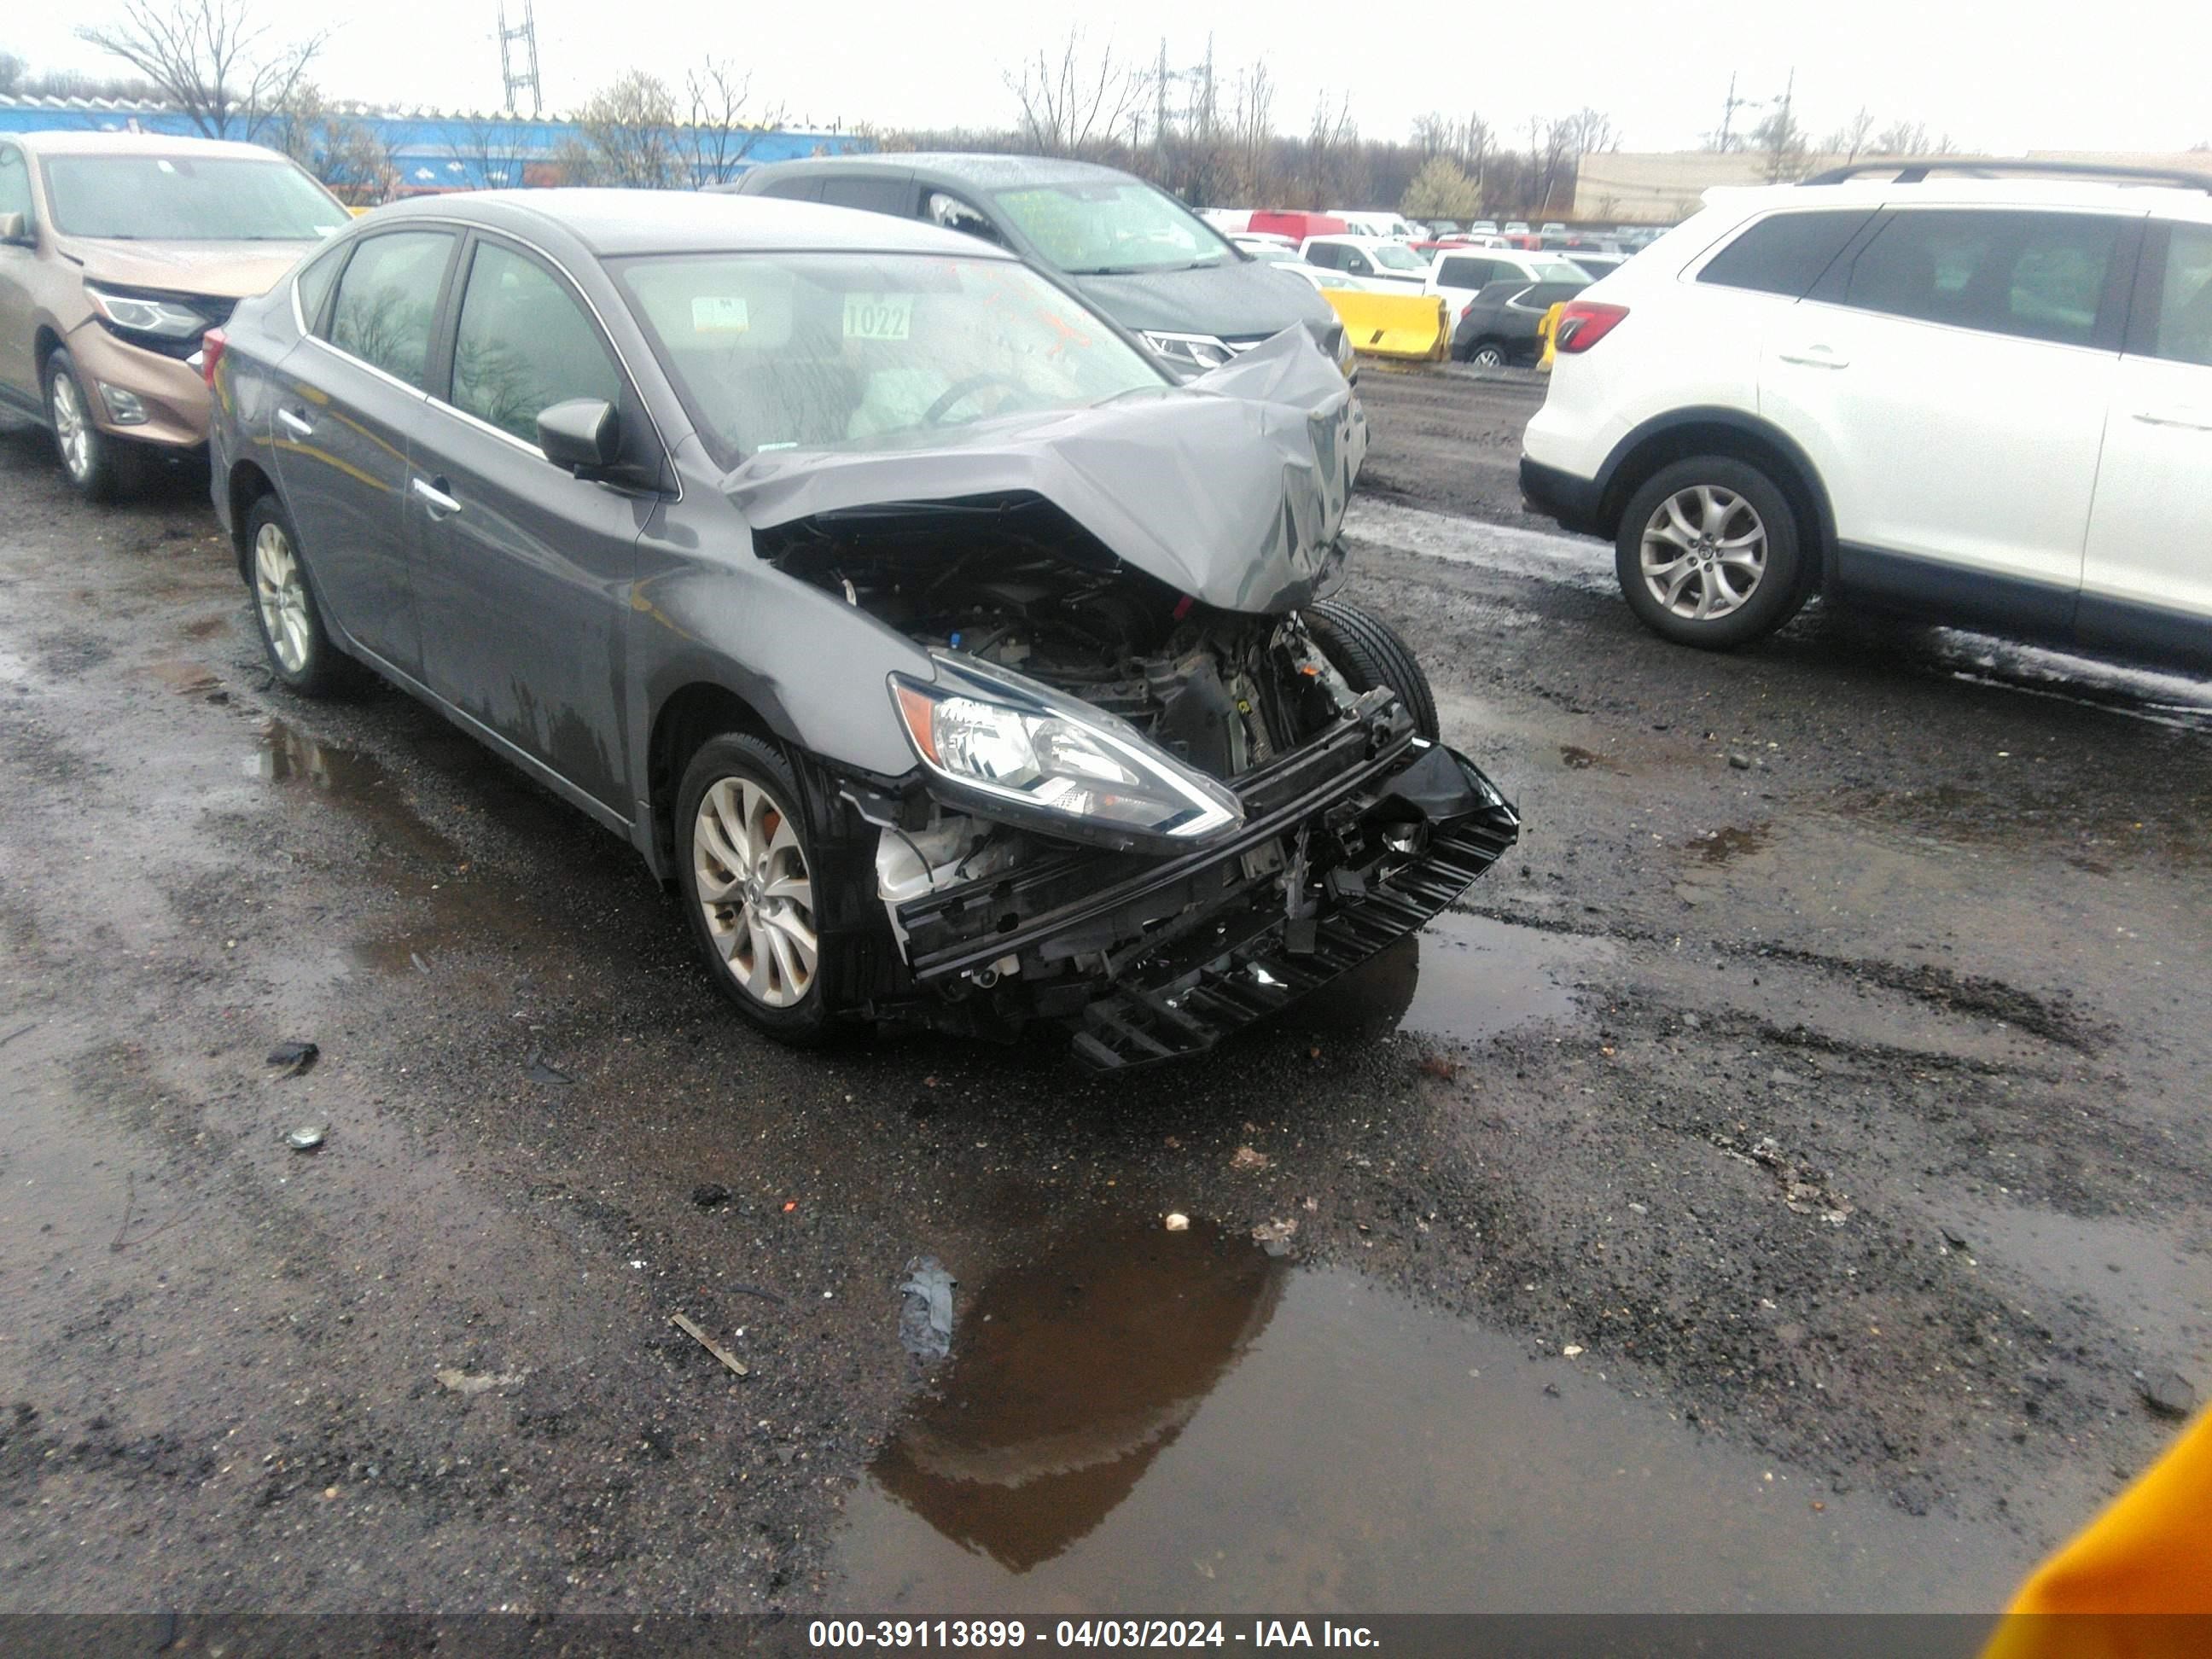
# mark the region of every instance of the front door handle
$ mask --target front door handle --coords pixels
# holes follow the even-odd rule
[[[447,482],[442,477],[429,480],[418,476],[413,478],[411,485],[412,493],[423,502],[432,519],[441,519],[460,512],[462,503],[446,491]]]
[[[2193,430],[2212,432],[2212,412],[2185,406],[2178,406],[2161,409],[2139,410],[2134,413],[2135,420],[2147,424]]]
[[[276,413],[276,421],[295,437],[301,439],[311,437],[314,430],[313,423],[307,419],[302,414],[290,409],[280,407]]]
[[[1832,349],[1822,345],[1813,345],[1800,352],[1780,351],[1777,354],[1780,361],[1789,363],[1826,369],[1841,369],[1848,367],[1849,360],[1835,354]]]

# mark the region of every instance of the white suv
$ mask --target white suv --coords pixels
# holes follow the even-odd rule
[[[1805,185],[1711,192],[1706,208],[1566,306],[1546,404],[1528,426],[1520,473],[1524,495],[1566,526],[1613,538],[1622,590],[1640,617],[1668,639],[1718,648],[1753,641],[1784,623],[1812,592],[2133,653],[2212,663],[2212,183],[2172,173],[2160,185],[1928,177],[1931,166],[1882,183],[1833,173]]]

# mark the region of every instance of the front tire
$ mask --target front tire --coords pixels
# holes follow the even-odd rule
[[[1616,574],[1631,608],[1653,631],[1674,642],[1707,649],[1730,649],[1766,636],[1790,621],[1806,599],[1800,529],[1795,512],[1778,484],[1761,468],[1731,456],[1698,456],[1670,465],[1654,475],[1627,502],[1616,537]]]
[[[81,496],[94,502],[110,502],[124,493],[122,446],[94,423],[91,395],[67,349],[56,349],[48,356],[44,374],[47,416],[64,475]]]
[[[270,672],[290,690],[308,697],[330,697],[352,690],[359,682],[359,669],[331,643],[324,624],[293,526],[276,495],[264,494],[255,501],[245,517],[248,572],[257,624]]]
[[[1309,633],[1327,658],[1357,693],[1383,686],[1393,691],[1412,715],[1419,735],[1434,743],[1440,738],[1439,722],[1431,688],[1410,647],[1388,624],[1363,608],[1340,600],[1317,600],[1301,612]]]
[[[826,866],[821,828],[808,821],[808,796],[786,758],[769,744],[748,734],[718,735],[702,745],[686,769],[678,797],[678,879],[691,929],[720,988],[747,1020],[771,1036],[795,1046],[815,1046],[832,1034],[836,1022],[828,988],[840,982],[846,939],[821,922],[838,871]]]

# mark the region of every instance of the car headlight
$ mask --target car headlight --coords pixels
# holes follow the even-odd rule
[[[1177,363],[1208,371],[1230,361],[1236,354],[1223,339],[1212,336],[1149,331],[1139,331],[1139,337],[1157,355]]]
[[[116,329],[169,339],[187,339],[203,333],[211,325],[207,318],[196,309],[173,300],[155,296],[125,295],[111,292],[87,283],[83,291],[101,319]]]
[[[974,811],[1050,833],[1124,849],[1174,850],[1197,845],[1243,822],[1243,806],[1227,788],[1160,750],[1125,722],[1016,674],[954,653],[936,653],[939,679],[926,684],[896,673],[889,678],[892,699],[916,755],[933,778]]]

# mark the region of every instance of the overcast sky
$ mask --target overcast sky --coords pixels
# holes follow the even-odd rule
[[[1091,42],[1151,62],[1165,34],[1172,68],[1200,61],[1212,33],[1218,80],[1263,57],[1277,85],[1277,127],[1303,128],[1319,92],[1346,93],[1364,135],[1401,138],[1422,111],[1479,112],[1496,128],[1525,133],[1528,119],[1590,105],[1612,115],[1628,149],[1692,148],[1718,124],[1732,70],[1741,97],[1773,96],[1795,66],[1796,110],[1815,140],[1863,104],[1880,123],[1911,118],[1968,147],[2002,153],[2034,148],[2174,149],[2212,138],[2212,3],[2118,0],[2101,5],[1865,0],[1843,6],[1735,0],[1689,6],[1617,0],[1513,7],[1495,0],[1312,5],[1295,0],[975,0],[937,5],[854,0],[823,5],[705,3],[687,0],[535,0],[548,112],[572,105],[623,68],[644,67],[679,83],[684,66],[707,50],[753,69],[757,92],[783,102],[793,117],[889,127],[1004,125],[1016,109],[1002,75],[1083,18]],[[261,0],[280,27],[337,28],[319,77],[332,95],[461,107],[495,106],[500,96],[495,0]],[[71,24],[102,15],[110,0],[20,9],[0,27],[0,45],[44,67],[104,68],[103,59],[70,38]]]

